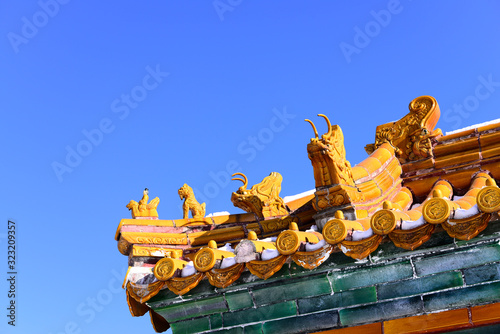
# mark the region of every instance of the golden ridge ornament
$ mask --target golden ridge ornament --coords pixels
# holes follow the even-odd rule
[[[158,217],[157,207],[160,201],[158,197],[155,198],[148,203],[149,198],[148,194],[149,190],[146,187],[143,192],[143,196],[139,203],[135,201],[131,200],[126,206],[132,213],[132,218],[141,217]]]
[[[362,202],[364,197],[355,184],[350,163],[346,159],[346,153],[344,145],[344,138],[341,128],[337,125],[332,126],[327,116],[321,114],[317,114],[326,120],[328,131],[320,137],[313,122],[308,119],[304,120],[312,125],[314,131],[315,137],[311,139],[307,147],[308,156],[311,161],[313,167],[316,191],[315,198],[312,203],[315,210],[322,211],[332,207],[337,207],[347,205],[353,206],[351,203]]]
[[[487,227],[491,216],[491,214],[487,213],[479,213],[475,215],[467,218],[461,219],[450,219],[442,224],[443,229],[447,232],[450,237],[455,238],[461,240],[469,240],[475,237]]]
[[[256,260],[246,262],[246,266],[252,274],[260,278],[265,280],[273,275],[281,269],[285,263],[288,257],[283,255],[279,255],[279,256],[271,259],[262,261]]]
[[[177,270],[182,270],[188,262],[180,259],[167,257],[159,260],[155,265],[153,272],[154,276],[160,281],[165,281],[173,277]],[[176,254],[173,255],[176,256]]]
[[[206,211],[206,204],[204,203],[200,204],[196,199],[193,191],[191,187],[185,184],[178,190],[179,197],[180,195],[181,200],[185,200],[183,204],[183,219],[189,219],[189,213],[190,211],[194,219],[204,218]]]
[[[389,233],[389,237],[394,244],[398,247],[409,250],[414,250],[425,242],[429,240],[435,228],[435,225],[425,224],[410,230],[395,230]]]
[[[377,249],[383,238],[384,237],[375,234],[368,238],[357,241],[349,241],[345,240],[340,243],[340,247],[344,254],[352,258],[357,259],[362,259],[366,257],[371,253]]]
[[[477,203],[478,207],[482,212],[487,213],[492,213],[500,211],[500,189],[494,184],[492,180],[488,179],[486,187],[480,190],[477,196]]]
[[[194,274],[186,277],[173,277],[165,282],[169,290],[178,295],[182,295],[186,293],[192,289],[197,286],[204,276],[204,273],[198,272]]]
[[[346,153],[344,145],[344,137],[341,128],[337,125],[332,126],[327,116],[318,113],[318,116],[322,117],[327,121],[328,132],[322,135],[320,140],[315,126],[313,122],[307,119],[305,121],[311,123],[316,137],[312,138],[307,146],[308,155],[313,166],[314,172],[314,176],[316,183],[316,188],[324,186],[328,186],[340,184],[353,187],[355,186],[350,163],[346,159]]]
[[[235,255],[233,252],[217,249],[217,243],[213,240],[208,241],[208,246],[201,249],[197,252],[194,258],[193,263],[196,270],[200,272],[206,272],[212,269],[215,265],[218,260],[223,260],[224,258],[235,257]]]
[[[210,284],[218,288],[224,288],[229,286],[239,278],[245,267],[244,263],[237,263],[227,268],[221,269],[217,269],[213,268],[205,273],[208,279]]]
[[[242,209],[247,212],[252,212],[262,219],[265,218],[279,216],[288,215],[288,211],[283,200],[279,195],[281,190],[282,176],[276,172],[272,172],[269,176],[265,177],[260,183],[254,185],[251,189],[247,189],[248,181],[247,177],[242,173],[235,173],[232,180],[238,180],[243,182],[243,185],[237,191],[232,193],[231,200],[234,205],[235,206]],[[242,178],[235,177],[236,174],[242,177]]]
[[[328,243],[333,245],[338,243],[342,241],[346,238],[347,234],[347,229],[344,223],[339,219],[333,219],[329,220],[323,228],[322,233],[324,238]]]
[[[385,235],[393,231],[397,224],[397,219],[395,214],[392,210],[388,209],[382,209],[371,216],[370,222],[372,229],[375,234],[381,235]]]
[[[276,247],[279,253],[283,255],[290,255],[294,253],[299,249],[301,244],[306,242],[313,243],[317,243],[323,240],[323,236],[319,233],[315,232],[307,232],[299,231],[298,227],[296,223],[291,223],[289,229],[281,232],[277,238],[276,243]]]
[[[437,102],[432,96],[420,96],[411,101],[409,108],[410,112],[398,121],[379,125],[376,130],[375,143],[366,145],[365,149],[368,154],[372,153],[384,143],[389,143],[396,149],[396,153],[401,163],[427,158],[432,156],[432,140],[443,133],[438,129],[434,130],[440,115],[440,110]]]

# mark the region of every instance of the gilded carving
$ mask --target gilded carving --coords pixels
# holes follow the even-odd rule
[[[231,180],[238,180],[243,182],[243,185],[237,191],[232,193],[231,200],[235,206],[242,209],[247,212],[252,212],[262,219],[270,217],[288,215],[288,213],[285,204],[279,194],[281,190],[282,176],[276,172],[272,172],[269,176],[265,177],[262,182],[254,185],[251,189],[247,189],[248,181],[247,177],[242,173],[236,173],[232,175],[234,178],[235,174],[243,177],[241,178],[236,177]]]
[[[269,260],[263,261],[259,261],[255,260],[246,263],[246,266],[252,274],[264,280],[270,277],[275,273],[280,270],[286,261],[287,257],[288,256],[280,255],[277,257]]]
[[[160,201],[158,197],[155,198],[148,203],[149,198],[148,193],[149,192],[148,188],[145,188],[142,199],[138,202],[131,200],[126,206],[132,213],[132,218],[141,217],[158,217],[157,207]]]
[[[137,257],[143,256],[152,257],[174,257],[178,258],[182,257],[183,253],[182,249],[165,248],[159,247],[147,246],[143,246],[133,245],[132,250],[132,256]]]
[[[170,244],[175,245],[187,245],[187,238],[185,234],[163,233],[134,232],[122,232],[121,237],[127,241],[132,244],[149,244],[166,245]]]
[[[196,253],[194,260],[194,266],[197,270],[201,272],[205,272],[211,269],[212,269],[215,264],[216,260],[216,257],[214,251],[210,248],[207,247],[200,250]]]
[[[296,264],[301,266],[307,269],[313,269],[317,267],[327,260],[330,254],[335,248],[328,244],[314,251],[308,252],[297,252],[292,255],[292,259]]]
[[[191,212],[192,217],[195,219],[204,218],[206,211],[206,204],[204,203],[200,204],[196,199],[193,191],[191,187],[186,184],[184,184],[178,191],[181,200],[184,200],[183,207],[183,219],[189,219],[189,212]]]
[[[157,262],[153,270],[154,275],[157,279],[161,281],[165,281],[173,277],[177,270],[182,270],[188,262],[180,259],[174,258],[163,258]]]
[[[432,198],[425,203],[423,207],[422,212],[424,218],[428,223],[435,224],[440,224],[447,220],[450,215],[450,207],[448,203],[445,199],[441,198]]]
[[[395,229],[397,223],[396,221],[396,217],[393,211],[385,209],[378,211],[372,216],[370,221],[372,229],[375,234],[381,235],[385,235],[391,232]]]
[[[493,186],[487,186],[480,190],[477,196],[477,204],[479,209],[483,212],[488,213],[492,213],[500,211],[500,188]]]
[[[362,259],[366,257],[371,253],[377,249],[383,238],[383,237],[375,234],[368,238],[357,241],[348,241],[344,240],[344,241],[340,243],[340,248],[346,255],[351,257],[355,259]]]
[[[132,256],[138,257],[141,256],[151,256],[151,252],[145,247],[140,249],[138,249],[135,247],[133,247],[132,250]],[[166,254],[162,254],[161,257],[164,257],[165,255]]]
[[[323,239],[322,235],[317,232],[309,232],[299,231],[298,227],[296,223],[291,223],[288,230],[281,232],[278,237],[276,241],[276,247],[279,253],[283,255],[289,255],[295,253],[299,248],[302,242],[317,243]]]
[[[395,149],[396,153],[401,163],[427,158],[432,156],[432,140],[442,133],[440,129],[433,130],[440,116],[440,110],[437,102],[432,96],[422,96],[411,101],[409,108],[410,112],[401,119],[395,122],[381,125],[377,127],[375,139],[375,143],[367,145],[365,149],[369,155],[384,143],[390,143]]]
[[[357,188],[349,186],[343,185],[336,185],[329,188],[320,190],[316,190],[315,195],[315,199],[312,203],[315,210],[320,211],[329,207],[336,207],[353,203],[360,202],[364,201],[364,196]]]
[[[175,266],[172,259],[170,258],[163,258],[157,262],[154,268],[154,275],[158,280],[163,281],[167,280],[173,276],[176,270]]]
[[[210,270],[205,273],[208,279],[210,284],[216,287],[220,288],[224,288],[230,285],[238,279],[243,271],[245,267],[243,263],[237,263],[232,266],[227,268],[221,269],[214,269]]]
[[[326,223],[322,231],[323,236],[326,241],[330,244],[334,245],[342,241],[346,238],[347,234],[347,230],[342,220],[336,219],[332,219]]]
[[[164,282],[159,281],[154,283],[146,284],[135,284],[131,282],[128,282],[126,288],[131,297],[141,304],[147,301],[154,296],[160,291],[164,284]]]
[[[264,233],[268,233],[275,232],[288,228],[289,224],[293,222],[297,223],[298,222],[298,218],[296,217],[290,216],[286,216],[284,217],[278,218],[262,221],[261,223],[263,230]]]
[[[201,272],[205,272],[213,268],[217,260],[222,260],[225,258],[235,257],[235,253],[221,249],[217,249],[217,244],[215,240],[210,240],[208,243],[208,247],[205,247],[199,250],[196,254],[193,261],[194,266],[197,270]]]
[[[183,295],[198,285],[198,284],[204,276],[204,274],[199,272],[192,275],[185,277],[173,277],[165,282],[169,290],[178,295]]]
[[[286,231],[281,232],[276,241],[276,246],[279,253],[285,255],[289,255],[297,251],[300,245],[300,241],[298,236],[296,232],[288,230]]]
[[[308,155],[313,166],[314,176],[316,183],[316,188],[325,186],[329,186],[338,184],[347,185],[354,187],[355,186],[350,163],[346,159],[346,154],[344,144],[344,138],[341,128],[337,125],[332,126],[327,116],[320,114],[317,115],[326,119],[328,131],[319,138],[315,125],[312,121],[305,119],[312,125],[316,138],[312,138],[310,142],[307,146]]]
[[[410,230],[395,230],[389,233],[389,237],[397,247],[409,250],[413,250],[418,247],[425,242],[429,240],[435,228],[435,225],[427,224],[423,225]]]
[[[446,230],[450,237],[459,239],[460,240],[469,240],[473,238],[486,228],[490,219],[491,214],[487,213],[480,213],[471,217],[459,220],[451,219],[441,225]]]

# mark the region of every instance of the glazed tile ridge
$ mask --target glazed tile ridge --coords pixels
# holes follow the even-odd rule
[[[305,192],[284,202],[279,195],[282,177],[275,171],[248,190],[246,175],[239,173],[244,184],[232,196],[233,205],[248,211],[242,214],[227,214],[205,217],[205,203],[198,203],[186,184],[179,191],[180,197],[186,198],[184,219],[158,219],[159,198],[150,199],[146,188],[140,202],[131,201],[127,206],[132,212],[132,219],[121,219],[115,235],[119,251],[129,257],[129,270],[124,281],[130,313],[138,317],[149,311],[154,327],[166,330],[164,319],[149,307],[147,302],[161,291],[167,289],[177,295],[185,295],[206,280],[214,287],[223,289],[232,285],[246,271],[261,280],[267,280],[280,271],[285,264],[292,262],[307,270],[318,268],[334,253],[342,253],[354,259],[364,260],[383,243],[389,242],[400,248],[414,250],[429,240],[436,231],[445,231],[450,237],[465,241],[475,238],[500,211],[500,189],[495,181],[500,179],[500,123],[484,124],[443,135],[439,129],[434,129],[439,119],[439,107],[436,100],[429,96],[421,96],[410,103],[410,112],[398,121],[377,126],[374,143],[365,147],[370,156],[353,167],[346,158],[342,131],[338,125],[331,125],[327,115],[318,115],[327,121],[328,131],[320,137],[313,122],[309,120],[315,135],[306,148],[312,164],[316,183],[314,193]],[[190,210],[195,219],[185,215]]]

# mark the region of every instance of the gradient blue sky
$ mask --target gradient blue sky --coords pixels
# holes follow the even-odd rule
[[[0,333],[154,333],[148,316],[134,319],[128,311],[124,291],[118,290],[128,259],[119,253],[113,236],[120,219],[131,217],[125,206],[130,200],[140,200],[144,187],[150,188],[150,197],[160,197],[159,214],[163,220],[182,217],[178,188],[185,182],[194,188],[198,198],[207,202],[207,212],[241,212],[230,203],[230,194],[242,184],[227,181],[228,171],[244,171],[253,185],[273,171],[283,174],[282,196],[295,194],[314,188],[313,172],[305,147],[314,133],[305,118],[313,120],[322,134],[327,129],[324,120],[315,116],[322,112],[343,129],[348,158],[353,166],[367,156],[363,147],[374,140],[375,126],[404,117],[412,99],[421,95],[434,95],[442,109],[438,128],[448,131],[500,117],[500,4],[496,1],[293,1],[255,2],[242,0],[113,2],[87,1],[0,1],[0,86],[2,162],[0,253],[2,271],[0,285]],[[16,329],[7,326],[6,238],[8,219],[16,220],[18,244],[18,313]]]

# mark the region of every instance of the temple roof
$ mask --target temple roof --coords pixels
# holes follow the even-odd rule
[[[328,131],[320,137],[313,122],[309,120],[315,135],[307,146],[307,152],[313,167],[316,189],[282,199],[279,195],[283,178],[275,171],[249,189],[245,174],[232,175],[244,184],[230,196],[233,204],[248,213],[205,216],[205,204],[198,203],[190,186],[184,185],[178,192],[185,201],[183,219],[160,219],[157,210],[159,199],[149,200],[147,188],[140,202],[131,201],[127,206],[132,212],[132,219],[121,219],[115,235],[119,251],[129,257],[129,270],[124,282],[131,313],[137,317],[149,311],[148,301],[162,290],[167,289],[178,295],[184,295],[205,280],[216,288],[226,288],[235,282],[243,272],[249,272],[257,279],[266,280],[278,272],[284,264],[292,262],[307,270],[318,268],[333,254],[342,253],[348,257],[359,260],[369,257],[381,244],[388,243],[406,250],[414,250],[430,239],[434,232],[443,232],[458,240],[471,240],[484,230],[500,209],[500,192],[496,180],[500,180],[500,122],[486,124],[445,135],[435,128],[439,118],[439,107],[435,99],[427,95],[412,100],[409,107],[410,112],[400,120],[378,126],[375,132],[375,142],[366,146],[369,157],[352,167],[346,157],[342,131],[338,125],[331,125],[327,115],[318,115],[327,121]],[[160,331],[168,328],[166,321],[156,313],[150,312],[155,329]]]

